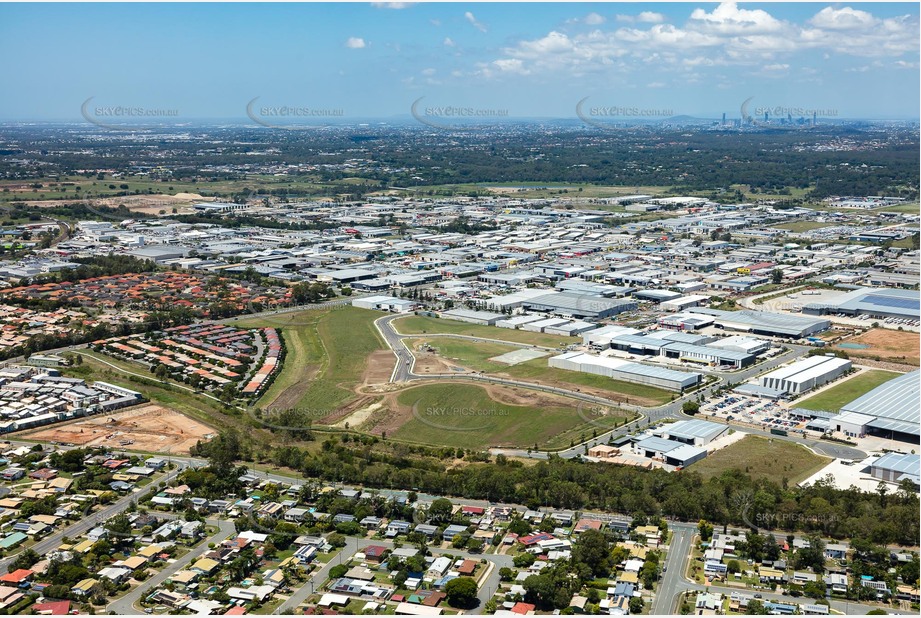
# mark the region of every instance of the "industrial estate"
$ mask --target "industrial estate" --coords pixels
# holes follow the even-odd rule
[[[0,123],[0,615],[815,615],[918,614],[921,471],[921,226],[918,121],[825,119],[814,113],[737,114],[588,123],[579,102],[575,118],[467,122],[443,127],[411,105],[413,118],[278,126],[262,122],[100,123],[18,122]],[[620,23],[611,40],[670,30],[664,14],[621,7],[618,15],[595,13],[559,25]],[[830,14],[888,33],[896,26],[859,10],[828,7],[808,22],[817,29]],[[706,19],[740,11],[740,24],[761,23],[767,12],[724,4]],[[374,3],[368,10],[411,14],[410,3]],[[352,37],[344,50],[400,49]],[[462,21],[484,37],[488,26],[461,11]]]

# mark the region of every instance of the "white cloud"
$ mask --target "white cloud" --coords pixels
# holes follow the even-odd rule
[[[585,24],[590,25],[599,25],[605,23],[606,18],[598,13],[592,12],[587,15],[583,20]]]
[[[663,82],[657,81],[655,82],[651,82],[646,85],[646,87],[652,89],[656,89],[665,88],[667,84]]]
[[[616,21],[624,23],[660,23],[664,22],[666,18],[663,14],[651,11],[644,11],[635,16],[631,15],[619,14],[615,16]]]
[[[367,45],[364,39],[359,37],[351,37],[347,39],[345,44],[347,48],[354,49],[361,49],[366,47]]]
[[[645,11],[636,16],[636,22],[647,23],[660,23],[665,21],[665,16],[660,13],[649,11]]]
[[[785,71],[790,68],[790,64],[780,63],[776,63],[774,64],[769,64],[764,66],[763,69],[766,71]]]
[[[498,71],[539,74],[545,71],[568,71],[572,74],[609,71],[613,68],[627,72],[640,63],[661,65],[687,71],[694,67],[745,66],[755,70],[781,71],[797,65],[795,53],[813,50],[830,57],[844,56],[873,58],[887,57],[909,63],[918,61],[919,22],[917,15],[879,19],[869,13],[848,8],[823,9],[810,19],[797,23],[779,19],[762,9],[740,8],[735,2],[726,2],[711,10],[695,8],[684,25],[652,22],[665,18],[657,13],[642,13],[636,16],[618,14],[615,20],[628,25],[607,29],[599,27],[589,32],[570,34],[555,31],[505,47],[494,61],[482,63],[480,74],[493,76]]]
[[[703,9],[698,8],[692,12],[689,24],[699,30],[724,34],[744,34],[771,33],[780,31],[784,26],[783,22],[776,19],[767,12],[759,9],[753,10],[741,9],[733,2],[720,4],[712,13],[708,13]]]
[[[455,47],[455,43],[450,37],[446,37],[443,42],[444,46],[451,47]]]
[[[840,30],[871,27],[879,21],[870,14],[864,11],[853,9],[849,7],[845,7],[841,9],[835,9],[831,7],[825,7],[808,22],[812,25],[818,28]]]
[[[421,74],[427,76],[431,76],[435,74],[437,72],[435,68],[426,68],[421,71]]]
[[[473,13],[467,10],[464,15],[465,19],[473,26],[480,31],[485,33],[487,30],[486,26],[477,20]]]
[[[398,10],[408,8],[412,6],[417,3],[411,2],[372,2],[371,5],[376,8],[389,9]]]

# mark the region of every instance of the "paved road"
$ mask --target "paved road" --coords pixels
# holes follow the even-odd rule
[[[677,614],[677,599],[688,563],[693,539],[696,533],[696,526],[689,524],[671,523],[670,528],[671,537],[662,575],[650,613],[654,615]]]
[[[144,487],[138,492],[125,495],[98,511],[89,515],[69,526],[60,530],[36,543],[31,549],[41,555],[56,548],[61,544],[64,537],[75,538],[103,522],[123,511],[142,494],[146,492],[148,488]],[[181,463],[176,470],[171,471],[161,478],[155,479],[156,484],[168,482],[177,476],[185,466]],[[5,572],[9,564],[19,552],[0,560],[0,572]]]
[[[656,407],[646,408],[572,390],[510,379],[499,378],[478,373],[446,374],[414,374],[415,357],[404,340],[416,337],[447,336],[477,340],[488,340],[480,337],[432,334],[420,335],[405,335],[398,333],[393,325],[393,321],[405,316],[399,314],[385,316],[375,321],[375,325],[387,344],[398,358],[390,382],[462,380],[494,383],[556,394],[581,401],[580,410],[585,403],[618,408],[638,413],[642,416],[634,422],[612,430],[602,423],[596,423],[590,418],[592,410],[585,408],[583,415],[586,421],[599,427],[602,432],[594,438],[556,453],[560,457],[573,458],[583,455],[593,446],[606,443],[615,438],[637,429],[644,419],[648,425],[668,418],[683,419],[692,418],[681,412],[684,402],[702,397],[707,399],[718,389],[730,383],[736,384],[745,382],[782,364],[805,354],[809,347],[786,343],[787,351],[748,368],[737,371],[721,373],[706,372],[718,379],[699,390],[679,397],[667,404]],[[866,457],[865,453],[847,446],[792,436],[784,437],[771,435],[767,432],[738,427],[738,430],[802,443],[822,454],[841,458],[856,459]],[[504,448],[489,450],[493,454],[539,459],[546,459],[550,456],[546,452]],[[513,343],[522,347],[540,347]]]
[[[705,586],[687,579],[686,575],[690,560],[693,539],[697,533],[696,524],[673,522],[669,525],[672,535],[670,546],[665,565],[666,569],[659,584],[659,590],[650,612],[651,615],[668,615],[677,613],[679,596],[685,592],[702,592],[706,591],[717,592],[727,595],[734,593],[759,594],[766,600],[795,604],[809,603],[810,599],[803,597],[794,597],[768,591],[757,591],[718,585]],[[831,607],[843,613],[854,615],[863,615],[872,610],[880,607],[831,599]],[[886,607],[889,613],[897,613]]]
[[[227,520],[206,520],[207,525],[218,525],[218,532],[202,542],[196,547],[143,582],[136,588],[124,596],[110,603],[107,607],[108,613],[123,615],[136,615],[141,612],[133,606],[139,600],[176,573],[195,561],[202,555],[207,552],[209,543],[219,543],[236,534],[234,523]]]
[[[311,575],[305,584],[298,589],[283,603],[275,610],[274,614],[290,614],[312,594],[319,591],[328,578],[330,570],[366,547],[373,545],[379,545],[390,548],[394,547],[393,542],[371,539],[359,539],[352,537],[346,537],[346,545],[320,569]],[[448,554],[460,558],[477,560],[486,559],[494,565],[486,579],[481,585],[478,594],[479,606],[465,613],[470,614],[481,614],[486,603],[499,587],[499,568],[513,566],[513,558],[507,555],[481,554],[472,554],[463,550],[449,549],[429,548],[430,553],[435,556]]]

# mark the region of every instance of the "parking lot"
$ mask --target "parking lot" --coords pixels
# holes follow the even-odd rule
[[[779,403],[769,400],[735,394],[729,394],[703,404],[700,411],[702,415],[730,422],[734,422],[757,426],[765,430],[777,429],[795,433],[803,433],[807,424],[807,420],[794,414]]]

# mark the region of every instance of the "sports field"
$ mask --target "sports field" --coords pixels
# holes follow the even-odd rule
[[[792,485],[808,477],[829,463],[831,459],[817,455],[800,445],[786,440],[765,438],[754,436],[747,437],[709,455],[704,459],[689,466],[686,470],[701,474],[706,480],[733,469],[740,470],[755,479],[764,479],[782,485],[786,481],[788,485]]]
[[[813,410],[820,410],[834,412],[838,412],[841,407],[863,395],[884,383],[901,375],[895,372],[879,370],[870,370],[858,374],[835,385],[815,395],[797,403],[797,407]]]
[[[408,389],[396,396],[396,404],[403,421],[397,430],[388,434],[396,438],[419,443],[467,448],[506,447],[521,447],[561,448],[570,446],[570,442],[591,437],[593,429],[599,433],[626,420],[626,416],[611,410],[607,416],[602,417],[582,409],[577,402],[571,402],[561,398],[519,389],[463,383],[425,385]]]

